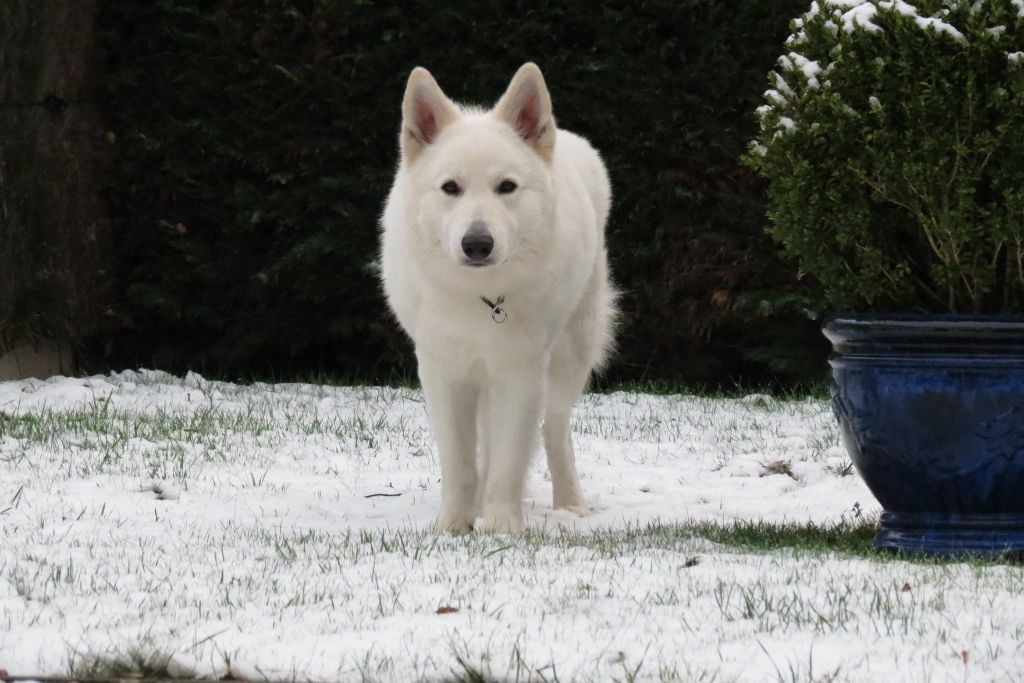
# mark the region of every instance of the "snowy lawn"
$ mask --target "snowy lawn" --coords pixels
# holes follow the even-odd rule
[[[0,667],[13,675],[109,674],[128,670],[201,677],[334,681],[488,680],[871,681],[1020,681],[1024,676],[1024,569],[1014,565],[917,562],[766,542],[744,545],[731,530],[764,528],[768,540],[781,524],[817,524],[841,533],[878,514],[877,505],[850,467],[826,403],[816,399],[781,401],[756,396],[734,400],[621,393],[585,396],[575,414],[574,430],[583,487],[596,513],[585,520],[552,509],[541,457],[535,462],[527,505],[529,531],[522,537],[437,535],[429,527],[439,500],[438,466],[419,392],[403,389],[281,385],[238,386],[147,371],[88,378],[0,383]]]

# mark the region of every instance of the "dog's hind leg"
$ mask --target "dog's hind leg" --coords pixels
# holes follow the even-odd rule
[[[591,512],[584,499],[576,467],[574,450],[571,435],[570,415],[573,405],[585,387],[589,373],[589,368],[584,368],[571,359],[555,357],[548,375],[549,382],[543,428],[544,445],[553,488],[553,506],[557,509],[566,509],[583,516]]]
[[[553,412],[549,411],[545,416],[543,430],[545,449],[552,482],[553,494],[553,507],[557,509],[566,509],[585,517],[590,511],[584,499],[575,463],[574,451],[570,433],[570,414],[563,411]]]

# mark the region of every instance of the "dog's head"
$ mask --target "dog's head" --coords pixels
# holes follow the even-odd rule
[[[455,264],[468,268],[485,268],[503,265],[525,250],[538,249],[538,234],[551,229],[550,168],[554,151],[556,132],[549,93],[539,68],[530,62],[520,68],[496,106],[488,112],[461,108],[448,99],[429,72],[419,67],[411,71],[404,97],[401,142],[402,163],[409,178],[412,223],[425,243],[440,247]]]

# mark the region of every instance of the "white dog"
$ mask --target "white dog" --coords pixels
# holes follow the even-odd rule
[[[591,371],[601,365],[611,345],[616,292],[609,281],[604,230],[610,204],[609,178],[599,155],[583,138],[556,128],[547,86],[537,65],[522,65],[497,105],[490,111],[459,107],[447,98],[428,71],[418,67],[411,72],[404,97],[400,164],[382,219],[382,267],[385,292],[397,319],[413,340],[433,436],[438,446],[443,480],[438,528],[461,534],[474,528],[515,534],[523,529],[522,498],[527,468],[536,449],[541,420],[555,507],[588,514],[578,477],[570,434],[570,410],[587,383]]]

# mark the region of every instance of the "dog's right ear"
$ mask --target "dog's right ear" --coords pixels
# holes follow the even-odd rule
[[[401,137],[401,150],[406,162],[410,163],[416,159],[426,146],[433,143],[443,128],[457,119],[459,115],[457,107],[448,99],[429,72],[421,67],[416,67],[409,76],[403,102],[403,119]]]

